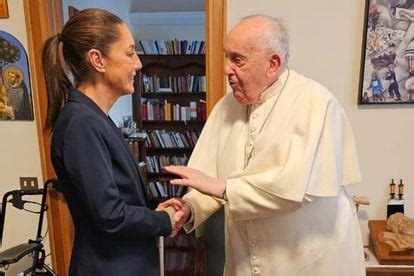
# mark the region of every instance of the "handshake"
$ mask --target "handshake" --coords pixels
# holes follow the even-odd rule
[[[186,202],[179,198],[172,198],[159,204],[155,211],[164,211],[168,213],[170,217],[172,225],[172,231],[169,237],[175,237],[190,217],[191,213],[191,210],[189,206]]]
[[[221,200],[224,196],[226,187],[226,183],[224,179],[217,179],[209,176],[198,170],[182,166],[165,166],[165,171],[182,178],[177,178],[170,181],[172,185],[188,186],[206,195],[212,196]],[[190,219],[191,211],[190,207],[186,202],[179,198],[172,198],[158,205],[156,211],[166,211],[170,216],[173,227],[170,237],[174,237],[186,222]]]

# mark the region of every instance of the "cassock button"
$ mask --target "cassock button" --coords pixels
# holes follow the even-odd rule
[[[257,114],[255,112],[252,116],[253,119],[256,119],[257,118]]]
[[[253,255],[252,258],[253,261],[257,260],[257,256],[255,255]]]
[[[254,131],[255,133],[256,128],[254,127],[252,127],[250,131],[253,133]]]
[[[257,274],[259,273],[259,269],[256,267],[254,267],[253,271],[256,275]]]

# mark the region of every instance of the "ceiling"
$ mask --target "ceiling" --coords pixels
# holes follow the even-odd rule
[[[205,11],[205,0],[130,0],[131,2],[130,8],[130,12],[159,12],[180,11]]]

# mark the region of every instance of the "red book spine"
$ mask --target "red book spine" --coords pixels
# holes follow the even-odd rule
[[[204,102],[200,102],[201,110],[201,118],[204,122],[205,121],[207,116],[206,115],[206,103]]]
[[[148,120],[148,114],[147,105],[145,104],[141,104],[141,120]]]

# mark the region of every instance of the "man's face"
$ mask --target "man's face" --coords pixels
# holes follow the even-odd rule
[[[261,30],[259,25],[254,22],[249,21],[240,23],[231,30],[226,39],[224,45],[224,49],[226,56],[225,71],[230,85],[233,91],[233,95],[240,104],[252,104],[258,101],[261,93],[271,84],[268,73],[271,55],[267,53],[258,45],[256,33]]]
[[[13,72],[9,72],[8,74],[8,78],[10,85],[14,86],[15,85],[17,84],[19,79],[18,78],[17,74]]]

